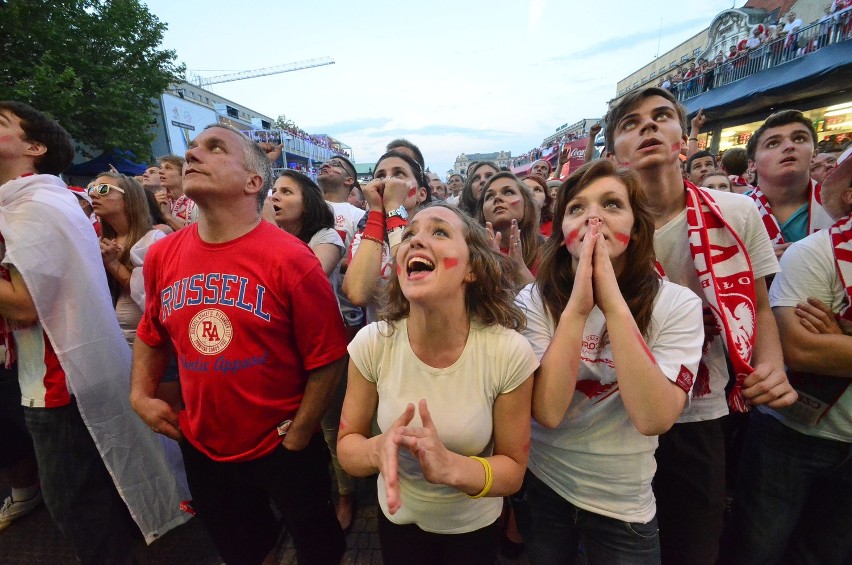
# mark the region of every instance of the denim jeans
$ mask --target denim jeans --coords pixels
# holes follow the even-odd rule
[[[660,563],[659,535],[656,518],[647,523],[629,523],[580,509],[563,498],[531,473],[527,471],[521,491],[512,498],[519,530],[523,536],[531,565],[568,565],[574,563],[581,543],[587,565],[643,565]]]
[[[42,492],[46,506],[59,529],[71,543],[82,564],[130,563],[132,543],[142,540],[142,536],[132,519],[125,504],[119,495],[72,396],[71,404],[57,408],[24,408],[25,421],[32,437],[37,459]]]
[[[740,563],[752,565],[787,563],[832,565],[852,563],[852,444],[805,435],[789,428],[771,416],[756,410],[752,413],[742,455],[733,518],[726,536],[731,543],[726,545],[725,563]]]

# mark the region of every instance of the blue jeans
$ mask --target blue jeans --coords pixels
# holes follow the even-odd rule
[[[82,564],[118,564],[131,562],[131,547],[134,542],[142,540],[142,536],[132,519],[125,504],[119,495],[72,396],[70,405],[57,408],[24,408],[25,421],[33,440],[44,502],[58,528],[71,543]]]
[[[831,565],[852,563],[852,444],[805,435],[789,428],[773,417],[755,410],[751,416],[741,460],[733,518],[726,536],[732,543],[725,550],[735,554],[723,559],[725,563],[740,563],[752,565],[787,563]]]
[[[521,491],[512,498],[519,530],[523,536],[531,565],[561,565],[574,564],[580,543],[585,553],[585,562],[589,565],[643,565],[660,563],[659,536],[656,518],[647,523],[630,523],[592,513],[578,508],[563,498],[527,470]]]

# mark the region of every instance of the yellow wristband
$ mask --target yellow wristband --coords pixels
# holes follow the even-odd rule
[[[483,466],[485,473],[485,483],[483,488],[477,495],[467,495],[473,499],[477,499],[486,496],[489,492],[493,484],[493,469],[489,461],[484,458],[476,456],[470,456],[470,458],[479,461]]]

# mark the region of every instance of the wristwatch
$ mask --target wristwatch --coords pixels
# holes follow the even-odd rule
[[[403,205],[400,205],[399,208],[386,212],[386,218],[398,217],[404,220],[408,220],[408,215],[407,211]]]

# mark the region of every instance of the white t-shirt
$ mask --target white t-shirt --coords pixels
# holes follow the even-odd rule
[[[748,252],[756,279],[776,273],[780,270],[771,242],[755,205],[751,198],[739,194],[716,191],[711,194],[727,222],[740,237]],[[670,281],[690,288],[700,297],[704,306],[708,304],[698,278],[689,246],[686,217],[686,208],[677,217],[655,232],[654,245],[656,256]],[[693,395],[692,401],[679,418],[680,423],[712,420],[727,415],[728,409],[724,388],[729,380],[723,336],[717,336],[710,344],[704,360],[709,372],[710,393],[702,396]]]
[[[455,206],[458,206],[460,198],[460,194],[456,196],[450,195],[445,201],[445,203]]]
[[[396,329],[389,337],[386,322],[373,323],[360,330],[348,347],[352,361],[367,380],[376,384],[378,395],[377,422],[383,432],[402,414],[407,404],[425,399],[442,442],[450,451],[468,456],[490,456],[493,451],[493,406],[498,395],[510,392],[526,381],[539,365],[529,343],[517,332],[498,326],[485,327],[472,322],[466,345],[459,359],[450,367],[438,369],[426,365],[415,355],[409,343],[406,319],[395,323]],[[472,499],[461,491],[450,486],[431,484],[423,477],[418,460],[406,450],[399,450],[399,477],[402,505],[396,515],[390,515],[387,508],[386,488],[383,476],[378,477],[378,499],[384,515],[395,524],[416,524],[425,531],[446,534],[467,533],[492,524],[501,514],[502,499],[498,497]],[[420,418],[416,411],[411,426],[422,426]]]
[[[327,202],[335,217],[335,228],[344,244],[344,251],[349,248],[357,231],[357,225],[367,212],[347,202]],[[359,325],[363,320],[363,314],[361,309],[350,302],[343,292],[342,287],[343,274],[337,268],[335,277],[330,277],[334,289],[340,305],[341,312],[348,325]]]
[[[315,251],[316,246],[323,244],[330,244],[340,248],[342,253],[345,253],[345,245],[342,239],[336,230],[331,228],[320,228],[310,239],[308,244],[311,249]]]
[[[829,230],[821,230],[791,245],[785,252],[781,260],[782,271],[776,276],[770,289],[769,298],[771,307],[794,307],[812,297],[819,299],[836,313],[845,307],[847,299],[846,293],[837,270]],[[776,418],[792,429],[807,435],[846,442],[852,442],[852,385],[846,390],[820,422],[813,426],[808,426],[785,417],[783,411],[778,411],[762,406],[757,408]]]
[[[647,523],[656,515],[656,508],[651,483],[656,470],[654,452],[658,443],[657,436],[643,436],[630,420],[620,395],[609,339],[604,334],[606,323],[603,313],[595,306],[585,324],[577,386],[565,417],[556,429],[547,429],[533,421],[529,465],[530,471],[561,496],[579,508],[622,521]],[[701,301],[691,290],[669,282],[663,282],[656,298],[647,343],[664,375],[675,384],[684,369],[696,375],[703,342]],[[530,342],[537,357],[541,359],[551,342],[555,328],[535,286],[529,285],[522,290],[516,300],[527,313],[527,327],[522,333]]]

